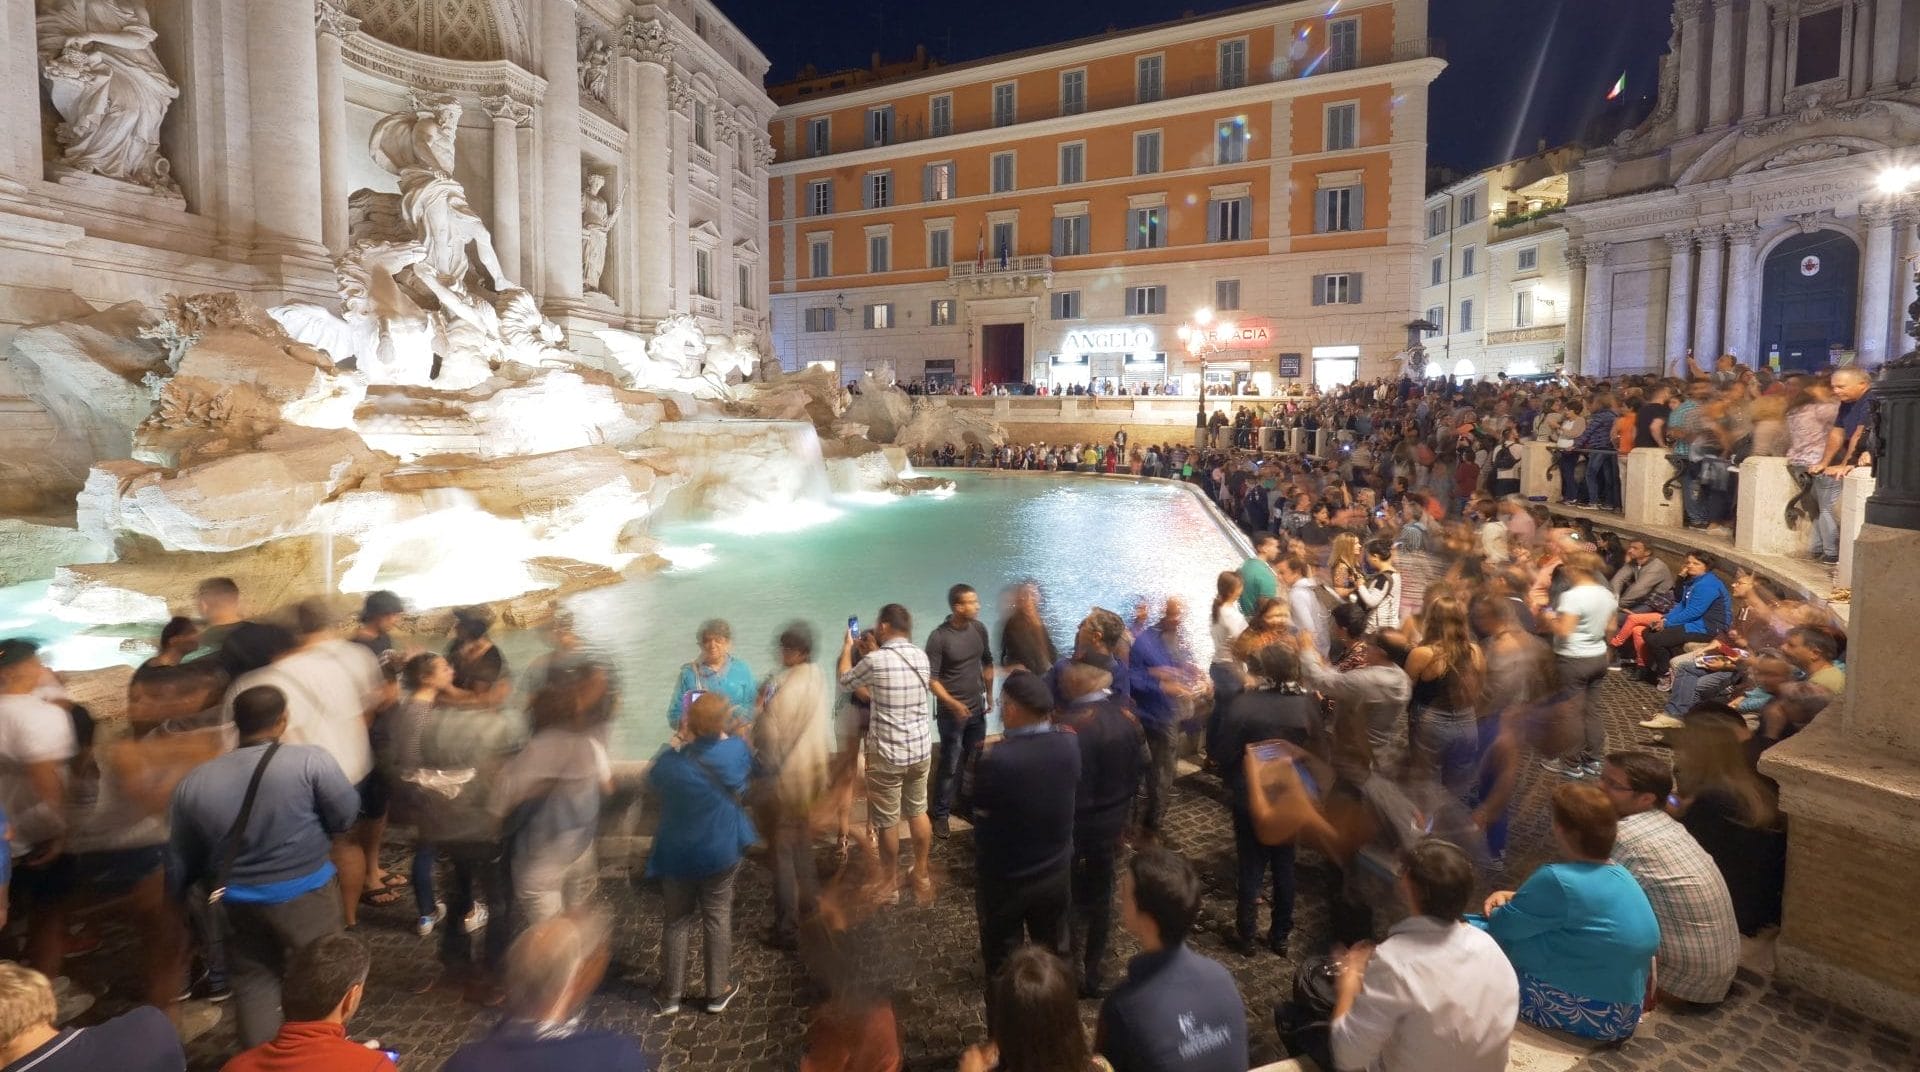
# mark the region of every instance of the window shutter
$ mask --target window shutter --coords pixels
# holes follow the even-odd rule
[[[1311,278],[1311,305],[1318,306],[1324,304],[1324,275],[1316,275]]]
[[[1363,273],[1352,273],[1349,277],[1349,302],[1358,305],[1362,300],[1362,289]]]
[[[1130,250],[1138,248],[1141,210],[1129,210],[1126,217],[1127,223],[1125,249]]]
[[[866,209],[874,208],[872,198],[873,188],[872,175],[863,176],[861,185],[862,193],[862,206]]]
[[[1066,219],[1056,218],[1052,222],[1052,255],[1058,257],[1066,254]]]
[[[1250,239],[1255,235],[1252,226],[1252,206],[1253,202],[1251,197],[1244,197],[1239,199],[1239,229],[1234,238],[1241,239]]]
[[[1222,203],[1217,201],[1209,202],[1207,218],[1207,232],[1206,241],[1211,242],[1217,242],[1223,237],[1221,233],[1221,211]]]
[[[886,321],[889,328],[893,327],[897,323],[895,309],[895,303],[889,303],[885,304],[886,314]]]
[[[932,201],[935,188],[935,165],[923,165],[922,201]]]
[[[872,329],[874,325],[873,307],[871,305],[863,307],[863,327],[866,329]]]
[[[826,213],[831,215],[834,211],[834,205],[836,190],[836,185],[830,181],[826,187]]]
[[[1350,229],[1355,230],[1365,229],[1364,201],[1364,186],[1355,186],[1350,188]]]
[[[1331,198],[1331,191],[1325,190],[1316,191],[1315,200],[1315,223],[1314,228],[1316,233],[1326,233],[1329,229],[1329,209]]]

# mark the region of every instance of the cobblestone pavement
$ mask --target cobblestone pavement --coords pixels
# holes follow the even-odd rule
[[[634,889],[619,868],[607,868],[597,896],[615,914],[615,961],[586,1015],[593,1024],[635,1034],[666,1069],[713,1072],[795,1069],[815,992],[793,955],[771,951],[757,941],[771,915],[771,889],[766,869],[750,861],[740,882],[735,911],[734,971],[744,991],[721,1017],[690,1010],[670,1019],[652,1016],[650,994],[657,977],[660,900],[656,891]],[[1664,1014],[1624,1046],[1588,1055],[1576,1068],[1595,1072],[1793,1069],[1808,1072],[1909,1072],[1920,1067],[1920,1042],[1743,971],[1729,1000],[1711,1012]],[[931,908],[902,907],[884,912],[857,938],[864,968],[892,986],[911,1069],[951,1070],[964,1046],[984,1038],[977,932],[973,916],[970,839],[958,833],[936,846],[936,864],[943,873],[939,902]],[[486,1030],[493,1018],[446,990],[413,992],[436,976],[435,941],[413,935],[410,898],[403,907],[363,910],[360,932],[374,948],[375,968],[364,1005],[351,1027],[356,1037],[376,1037],[402,1053],[402,1070],[434,1070],[464,1041]],[[1195,862],[1206,876],[1207,896],[1196,948],[1231,967],[1247,1003],[1255,1065],[1280,1058],[1270,1010],[1291,981],[1292,963],[1268,953],[1245,959],[1223,949],[1223,935],[1231,929],[1232,838],[1213,779],[1195,773],[1180,779],[1164,832],[1169,842]],[[1553,780],[1529,761],[1514,814],[1511,877],[1523,877],[1550,852],[1543,805]],[[90,989],[109,988],[100,1011],[124,1010],[133,935],[108,926],[102,951],[72,963],[73,974]],[[1308,952],[1323,947],[1328,930],[1325,863],[1302,855],[1293,949]],[[1603,698],[1612,743],[1652,739],[1633,724],[1654,708],[1656,693],[1613,675]],[[230,1012],[223,1024],[190,1046],[191,1069],[213,1070],[236,1049]],[[1135,947],[1118,928],[1108,975],[1117,976]],[[1082,1008],[1090,1027],[1097,1003],[1085,1002]],[[702,986],[697,965],[689,986],[697,994]],[[402,864],[397,845],[389,866]]]

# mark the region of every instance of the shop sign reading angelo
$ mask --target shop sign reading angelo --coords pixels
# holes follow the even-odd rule
[[[1070,352],[1081,353],[1125,353],[1150,352],[1155,350],[1155,336],[1151,329],[1137,327],[1120,327],[1116,328],[1076,330],[1067,332],[1064,349]]]

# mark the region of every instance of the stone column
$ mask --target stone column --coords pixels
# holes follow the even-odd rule
[[[670,157],[673,162],[668,218],[671,294],[668,313],[692,313],[693,249],[688,237],[694,222],[690,217],[689,191],[693,180],[694,167],[692,160],[692,111],[694,88],[691,82],[677,74],[668,79],[668,108]]]
[[[676,172],[685,170],[685,158],[671,159],[667,72],[674,45],[660,21],[629,18],[621,33],[622,49],[633,62],[635,112],[630,117],[630,154],[629,183],[635,200],[631,211],[655,237],[663,233],[669,213],[669,186]],[[672,313],[671,291],[673,242],[656,239],[641,242],[637,248],[638,317],[645,322],[655,322]]]
[[[1585,243],[1582,250],[1587,268],[1582,333],[1582,353],[1580,375],[1606,376],[1610,370],[1611,271],[1608,265],[1610,247],[1604,242]]]
[[[1771,17],[1772,40],[1771,57],[1771,75],[1769,83],[1769,114],[1779,114],[1785,109],[1787,58],[1787,43],[1791,17],[1790,13],[1781,9],[1773,9]]]
[[[1756,270],[1753,244],[1758,232],[1756,224],[1738,223],[1728,227],[1728,292],[1726,321],[1724,330],[1725,350],[1734,354],[1747,364],[1757,368],[1763,363],[1754,343],[1754,332],[1760,276]]]
[[[1906,335],[1907,307],[1916,297],[1915,270],[1920,267],[1920,205],[1910,200],[1904,202],[1896,218],[1895,232],[1898,242],[1896,257],[1894,285],[1889,313],[1889,353],[1901,356],[1915,348],[1915,342]]]
[[[1865,228],[1865,241],[1861,265],[1860,290],[1855,348],[1860,362],[1873,365],[1895,355],[1887,353],[1887,328],[1892,291],[1894,206],[1882,201],[1862,203],[1860,212]]]
[[[359,30],[359,20],[349,16],[335,0],[318,0],[315,11],[317,33],[320,175],[323,241],[331,255],[340,256],[348,246],[350,150],[347,128],[343,38]]]
[[[1875,91],[1894,88],[1898,74],[1900,28],[1902,0],[1872,0],[1873,41],[1870,88]],[[1863,10],[1855,16],[1863,19],[1866,14]]]
[[[1584,341],[1583,337],[1584,311],[1588,281],[1586,259],[1578,246],[1570,243],[1566,248],[1565,255],[1568,268],[1568,284],[1569,306],[1567,316],[1565,369],[1569,375],[1581,375],[1584,356]]]
[[[253,197],[254,259],[269,273],[269,286],[298,290],[320,287],[322,293],[332,294],[331,265],[323,240],[319,81],[316,11],[311,1],[252,4],[246,6],[246,61],[248,65],[248,147]]]
[[[543,196],[540,226],[543,236],[543,280],[545,305],[563,308],[578,305],[582,297],[580,108],[577,66],[578,31],[575,0],[544,0],[540,10],[539,54],[547,87],[539,125],[543,179]]]
[[[1703,45],[1706,28],[1702,18],[1707,0],[1675,0],[1674,17],[1680,24],[1680,50],[1676,120],[1678,132],[1681,136],[1697,133],[1701,128],[1703,114],[1702,83]]]
[[[1734,0],[1714,0],[1711,49],[1712,60],[1707,79],[1707,124],[1711,127],[1721,127],[1730,122],[1733,115],[1735,87],[1733,73]]]
[[[43,178],[39,61],[36,49],[36,12],[34,0],[0,0],[0,98],[11,103],[0,111],[0,190],[24,191],[26,185]]]
[[[1697,354],[1704,367],[1711,367],[1711,362],[1724,351],[1721,331],[1723,294],[1723,271],[1722,264],[1726,243],[1726,234],[1720,228],[1708,228],[1699,232],[1700,248],[1700,262],[1695,321],[1695,339]]]
[[[502,264],[518,274],[522,269],[522,234],[519,129],[530,125],[535,111],[531,106],[515,99],[509,93],[482,98],[481,103],[492,123],[491,141],[492,159],[492,199],[491,228],[495,250]]]
[[[1692,232],[1684,230],[1664,235],[1671,251],[1666,314],[1664,369],[1680,369],[1680,375],[1685,375],[1685,356],[1690,345],[1691,333],[1694,257]]]
[[[1767,4],[1762,0],[1748,0],[1744,69],[1742,83],[1742,102],[1740,118],[1744,120],[1758,119],[1767,113],[1767,99],[1770,41]]]
[[[717,101],[714,107],[713,126],[715,165],[721,209],[719,224],[721,239],[714,261],[712,284],[718,308],[722,331],[730,336],[735,324],[737,303],[729,298],[734,289],[734,244],[736,240],[734,206],[739,127],[736,114],[723,103]]]

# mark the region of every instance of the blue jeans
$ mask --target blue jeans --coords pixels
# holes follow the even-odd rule
[[[1464,803],[1473,794],[1480,750],[1477,722],[1472,711],[1458,712],[1429,707],[1423,710],[1417,724],[1415,744],[1422,759],[1436,770],[1441,783],[1455,799]]]
[[[437,850],[434,845],[422,842],[416,845],[410,872],[410,878],[416,900],[417,914],[423,918],[433,915],[436,907],[436,900],[434,884]]]
[[[1584,488],[1577,476],[1577,467],[1582,456],[1570,450],[1562,450],[1559,455],[1559,464],[1561,475],[1561,498],[1571,501],[1585,501],[1583,497]]]
[[[1822,474],[1814,475],[1814,488],[1819,504],[1819,516],[1814,520],[1811,552],[1815,555],[1826,558],[1837,558],[1839,551],[1839,521],[1838,512],[1843,484],[1841,479]]]
[[[1619,506],[1619,484],[1616,457],[1611,454],[1594,453],[1589,455],[1586,478],[1587,500],[1597,506],[1615,508]]]
[[[1273,885],[1270,901],[1271,914],[1268,941],[1270,946],[1286,942],[1292,930],[1295,898],[1295,846],[1291,843],[1274,847],[1261,844],[1254,832],[1249,813],[1237,805],[1232,808],[1237,857],[1236,935],[1247,941],[1252,942],[1257,935],[1258,897],[1270,871]]]
[[[1732,671],[1707,671],[1700,669],[1696,662],[1675,660],[1672,664],[1674,676],[1665,713],[1678,719],[1694,706],[1700,694],[1712,695],[1734,682],[1738,675]]]
[[[977,710],[962,724],[943,708],[939,713],[936,721],[940,748],[934,773],[933,792],[929,810],[934,820],[946,819],[950,816],[963,764],[978,756],[984,740],[986,718],[983,710]]]

